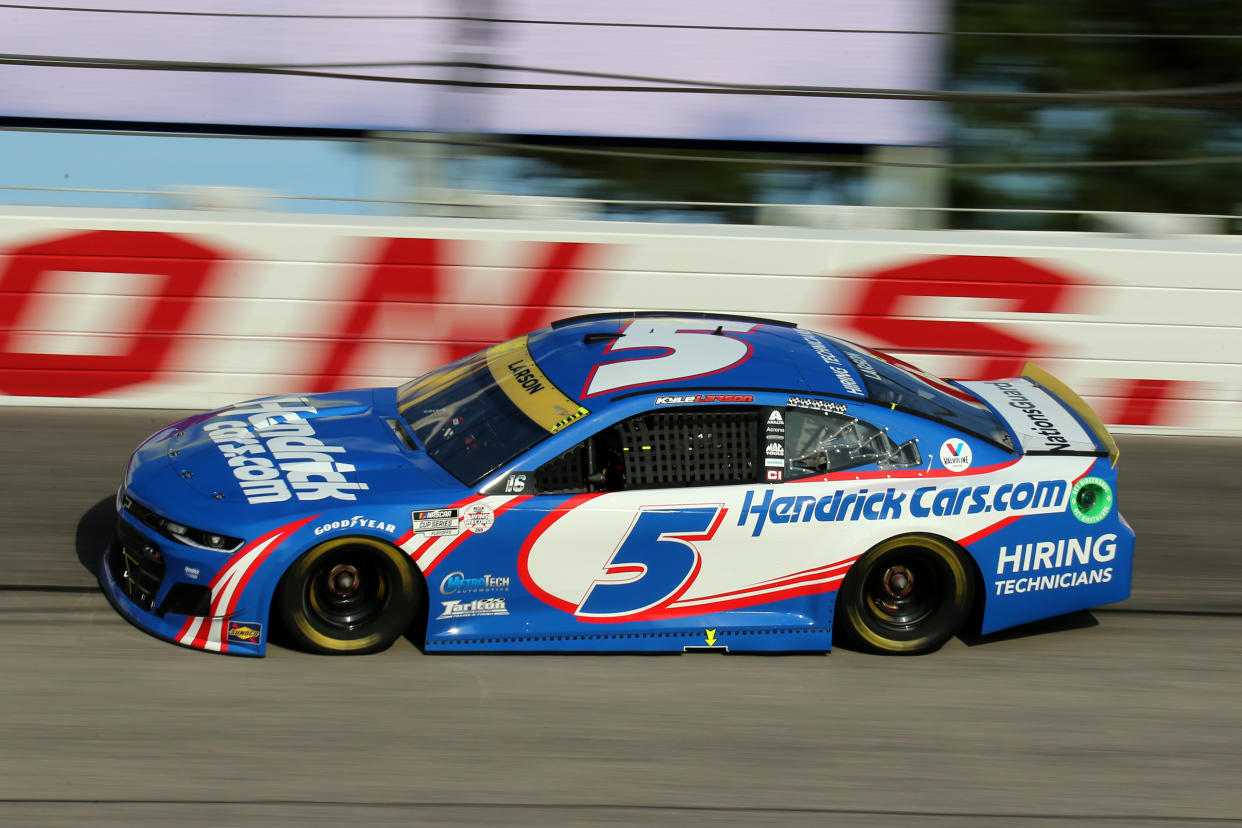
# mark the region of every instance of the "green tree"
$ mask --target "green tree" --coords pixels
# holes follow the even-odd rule
[[[1196,213],[1235,213],[1242,198],[1242,164],[1020,170],[1021,163],[1187,159],[1242,153],[1242,95],[1209,91],[1171,92],[1162,103],[1109,102],[1073,103],[958,103],[951,106],[954,126],[950,149],[953,161],[1016,165],[1010,170],[955,170],[950,179],[954,206]],[[1190,89],[1242,82],[1242,3],[1230,0],[1050,0],[1040,3],[955,0],[953,28],[958,32],[1063,33],[1066,37],[959,34],[952,39],[950,77],[955,89],[1003,92],[1116,92]],[[958,226],[1014,226],[1069,228],[1081,226],[1076,217],[993,217],[959,213]],[[1186,35],[1190,37],[1146,37],[1142,35]]]

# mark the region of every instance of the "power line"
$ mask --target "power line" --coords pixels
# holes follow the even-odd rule
[[[985,213],[1040,215],[1114,216],[1120,212],[1111,210],[1031,208],[871,205],[794,202],[744,202],[688,201],[648,199],[621,199],[551,196],[533,196],[499,192],[479,192],[478,195],[518,196],[560,202],[607,205],[675,208],[757,208],[768,207],[801,208],[878,209],[904,212]],[[467,199],[395,199],[294,195],[279,193],[258,193],[253,198],[276,201],[320,201],[346,203],[459,207],[502,210],[511,205],[502,203],[491,204]],[[173,187],[157,190],[51,187],[0,185],[0,191],[125,195],[146,195],[168,197],[195,195]],[[1160,213],[1155,215],[1216,219],[1242,219],[1242,214],[1188,213]],[[3,205],[9,207],[42,205]]]
[[[1015,37],[1064,39],[1191,40],[1242,40],[1242,34],[1206,33],[1071,32],[970,31],[950,30],[872,29],[817,27],[753,26],[732,25],[551,20],[467,15],[286,13],[229,12],[100,8],[30,4],[0,3],[0,8],[41,11],[158,16],[257,19],[322,20],[410,20],[555,26],[720,31],[902,35],[965,37]]]
[[[359,143],[366,142],[408,143],[496,149],[519,153],[574,155],[704,163],[718,163],[797,168],[907,168],[982,171],[1142,168],[1231,165],[1242,164],[1242,155],[1204,156],[1185,158],[1063,161],[949,162],[911,162],[876,160],[835,160],[757,157],[753,155],[707,155],[586,148],[549,144],[533,144],[475,139],[383,134],[370,137],[282,136],[280,140],[305,140]],[[0,125],[0,131],[40,132],[64,134],[151,136],[153,132],[145,130],[37,128]],[[160,131],[160,135],[224,139],[265,140],[263,135],[221,135],[217,133],[188,130],[175,132]],[[104,190],[82,190],[63,188],[0,186],[0,190],[36,189],[41,190],[61,189],[77,192],[113,192]],[[137,194],[156,194],[148,191],[116,191]]]
[[[462,139],[423,138],[410,136],[386,136],[378,140],[402,143],[446,144],[484,148],[497,148],[517,152],[529,150],[538,153],[632,158],[637,159],[732,163],[771,166],[817,168],[872,168],[881,167],[999,171],[1046,169],[1170,167],[1185,166],[1242,164],[1242,155],[1213,156],[1179,159],[1146,159],[1099,161],[966,162],[920,162],[795,159],[771,159],[750,157],[716,156],[595,149],[549,145],[515,144],[497,141]]]
[[[1075,92],[996,92],[846,87],[785,86],[734,83],[460,61],[392,62],[369,64],[254,64],[174,61],[3,54],[0,63],[40,67],[277,75],[466,88],[676,94],[726,94],[730,95],[935,101],[940,102],[1045,103],[1149,103],[1178,106],[1193,105],[1234,106],[1242,101],[1219,96],[1242,92],[1242,82],[1170,89]],[[531,83],[446,78],[409,77],[319,70],[317,66],[414,67],[538,73],[665,84],[653,86],[625,85]]]

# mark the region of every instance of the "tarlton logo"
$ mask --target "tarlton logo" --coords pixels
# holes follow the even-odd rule
[[[261,638],[262,624],[255,622],[229,622],[227,629],[227,639],[241,643],[257,645]]]
[[[298,500],[311,501],[326,499],[357,500],[354,492],[368,490],[368,484],[348,481],[345,474],[355,472],[355,466],[333,457],[346,451],[343,447],[326,445],[314,436],[315,430],[302,416],[318,411],[304,397],[285,397],[272,400],[265,400],[227,410],[218,415],[221,419],[204,424],[203,429],[225,457],[249,503],[283,502],[295,495]]]
[[[970,446],[963,440],[952,438],[945,441],[940,448],[939,456],[942,464],[948,471],[959,472],[967,470],[970,466],[972,461],[972,452]]]
[[[1044,541],[1000,547],[997,564],[997,575],[1039,572],[1086,566],[1095,563],[1108,563],[1114,560],[1117,549],[1115,533],[1109,533],[1096,537],[1062,539],[1055,541]],[[1063,571],[997,580],[995,584],[995,595],[1020,594],[1111,582],[1112,566],[1098,567],[1073,571]]]
[[[697,395],[664,395],[656,397],[655,405],[672,405],[702,403],[750,403],[754,401],[753,395],[725,394],[701,394]]]
[[[318,536],[330,531],[341,529],[362,528],[374,529],[392,534],[396,532],[396,525],[358,515],[335,521],[320,526],[314,529],[314,535]]]
[[[437,619],[483,616],[507,616],[508,614],[505,598],[494,597],[465,601],[455,600],[441,601],[444,609]]]
[[[854,492],[837,491],[817,498],[811,495],[795,495],[776,497],[770,488],[759,493],[747,490],[737,525],[743,527],[752,516],[757,518],[751,536],[759,536],[768,522],[776,524],[870,520],[896,520],[908,515],[913,518],[940,517],[991,512],[1049,513],[1064,510],[1068,484],[1061,480],[1037,482],[1007,483],[994,488],[989,485],[941,488],[937,486],[925,486],[910,490],[899,490],[891,487],[874,492],[864,488]]]
[[[448,595],[471,592],[504,591],[509,590],[510,578],[498,576],[486,574],[476,578],[467,578],[461,571],[449,573],[441,582],[440,587],[441,594]]]

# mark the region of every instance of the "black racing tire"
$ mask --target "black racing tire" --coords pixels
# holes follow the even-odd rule
[[[888,539],[869,550],[851,566],[837,598],[836,623],[856,646],[867,651],[883,654],[915,655],[935,651],[961,629],[973,607],[976,581],[973,565],[959,547],[944,539],[928,535],[908,535]]]
[[[302,555],[286,572],[277,589],[277,605],[285,628],[295,644],[311,652],[326,654],[365,654],[385,650],[409,628],[422,600],[419,576],[414,566],[400,550],[390,544],[369,537],[340,537],[319,544]]]

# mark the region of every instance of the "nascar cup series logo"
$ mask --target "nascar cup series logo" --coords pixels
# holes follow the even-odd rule
[[[970,447],[965,441],[954,438],[945,441],[940,448],[939,457],[942,464],[947,470],[954,472],[962,472],[970,467],[972,460],[972,455]]]

